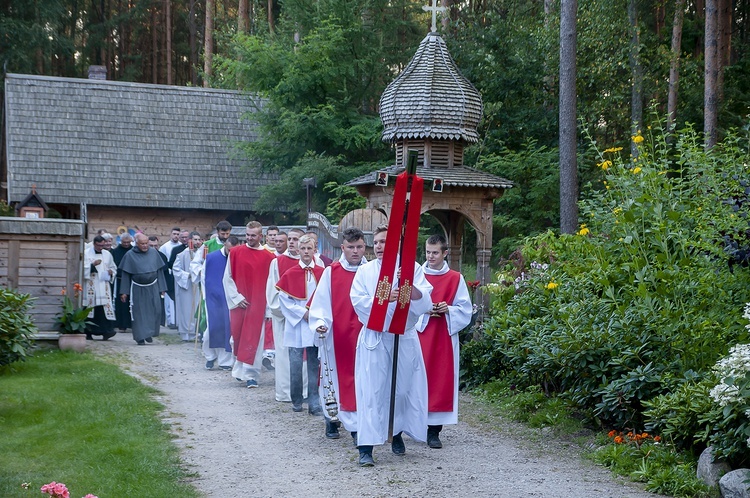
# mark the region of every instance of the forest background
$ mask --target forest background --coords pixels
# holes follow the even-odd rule
[[[301,221],[305,205],[302,178],[315,176],[320,187],[314,191],[313,205],[334,220],[363,201],[342,184],[361,173],[389,165],[394,158],[390,145],[381,143],[377,102],[386,85],[402,70],[429,29],[430,15],[422,10],[423,0],[265,0],[3,0],[0,4],[0,61],[5,72],[86,78],[89,65],[106,65],[109,80],[177,85],[198,85],[246,90],[266,97],[267,105],[252,116],[266,133],[263,141],[243,145],[257,167],[277,172],[281,180],[266,189],[257,209],[269,213],[286,213],[289,221]],[[460,69],[484,96],[481,142],[467,150],[466,164],[512,180],[517,185],[496,202],[493,245],[496,256],[507,256],[523,238],[559,226],[558,80],[560,15],[558,2],[526,0],[441,0],[450,12],[439,27]],[[577,7],[577,118],[596,143],[608,147],[623,146],[627,155],[631,136],[650,125],[649,105],[662,118],[672,104],[673,127],[704,123],[705,0],[583,0]],[[718,100],[716,120],[719,138],[726,129],[745,125],[750,101],[748,71],[748,1],[712,3],[718,11],[718,26],[711,25],[719,52],[719,78],[713,82]],[[578,184],[602,188],[603,175],[587,138],[578,140]]]

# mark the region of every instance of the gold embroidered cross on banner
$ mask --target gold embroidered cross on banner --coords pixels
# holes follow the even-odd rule
[[[409,281],[405,280],[399,292],[398,300],[399,304],[399,307],[403,309],[404,307],[408,305],[411,299],[411,295],[412,287]]]
[[[389,300],[390,293],[391,289],[391,284],[387,275],[378,283],[376,289],[375,296],[378,301],[378,305],[382,305],[384,302]]]

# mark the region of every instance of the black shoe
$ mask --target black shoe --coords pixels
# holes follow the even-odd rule
[[[266,369],[270,371],[274,371],[276,369],[275,368],[272,361],[270,357],[264,357],[262,360],[262,364]]]
[[[86,334],[86,340],[93,340],[93,338],[91,334]]]
[[[145,337],[145,342],[150,343],[154,342],[152,337],[147,337],[146,339]]]
[[[392,441],[392,452],[397,455],[401,456],[405,454],[405,445],[401,433],[393,436]]]
[[[326,438],[333,439],[339,439],[340,436],[339,431],[339,422],[332,422],[326,418]]]
[[[312,406],[314,407],[309,407],[309,414],[315,416],[323,416],[323,411],[321,407],[319,406]]]
[[[167,329],[174,330],[178,329],[178,326],[175,324],[169,324]]]
[[[295,412],[302,412],[303,410],[303,408],[301,404],[293,404],[292,406],[292,410]]]
[[[359,448],[359,460],[358,462],[361,467],[371,467],[375,465],[374,460],[372,456],[372,446],[363,446]]]
[[[427,444],[430,448],[437,449],[442,448],[442,443],[439,438],[439,434],[442,428],[442,425],[437,425],[433,426],[428,426],[427,437]]]
[[[143,340],[140,340],[136,341],[138,345],[145,345],[145,341]]]

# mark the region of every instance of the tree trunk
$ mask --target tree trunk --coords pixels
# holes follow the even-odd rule
[[[559,121],[560,175],[560,225],[562,233],[575,233],[578,226],[578,208],[577,204],[578,190],[576,144],[577,129],[576,110],[576,57],[577,37],[576,28],[577,0],[561,0],[560,9],[560,70]]]
[[[158,70],[159,66],[158,61],[158,20],[157,9],[155,5],[152,9],[152,81],[154,84],[158,84]]]
[[[449,29],[453,14],[454,10],[453,8],[454,0],[441,0],[441,6],[446,8],[442,15],[441,20],[443,31],[447,33]]]
[[[635,136],[641,132],[643,125],[643,68],[640,59],[640,44],[639,29],[636,0],[629,0],[628,5],[628,14],[631,34],[630,39],[629,62],[630,62],[632,83],[631,90],[631,135]],[[638,149],[637,144],[631,141],[631,153],[633,158],[638,157]]]
[[[198,86],[198,49],[197,36],[196,13],[197,0],[190,0],[188,18],[189,44],[190,56],[189,54],[190,66],[189,75],[192,86]]]
[[[249,22],[250,24],[249,13],[248,0],[239,0],[238,11],[238,32],[240,33],[247,34],[249,29]]]
[[[205,40],[204,45],[204,76],[203,87],[210,87],[210,80],[212,76],[212,64],[214,44],[213,38],[214,22],[214,0],[206,0]]]
[[[172,49],[172,23],[171,4],[171,0],[165,0],[165,50],[166,72],[166,85],[173,85]]]
[[[705,0],[694,0],[695,8],[695,15],[698,26],[705,23]],[[705,37],[696,36],[696,43],[693,52],[694,58],[699,58],[703,53],[705,42]]]
[[[675,12],[672,32],[671,53],[668,97],[667,116],[667,133],[672,133],[676,116],[678,98],[680,61],[685,0],[676,0],[675,5]]]
[[[274,5],[274,0],[268,0],[267,2],[268,18],[269,30],[272,35],[275,31],[274,13],[273,9]]]
[[[719,19],[718,4],[719,0],[706,0],[705,18],[704,75],[704,147],[710,149],[717,143],[718,107],[719,101],[718,83],[719,61],[719,41],[720,35],[718,23]]]

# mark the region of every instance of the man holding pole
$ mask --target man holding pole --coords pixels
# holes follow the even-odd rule
[[[374,250],[376,259],[360,267],[353,280],[350,297],[354,308],[363,326],[358,337],[355,365],[355,383],[357,415],[357,439],[360,466],[374,466],[372,451],[374,445],[382,445],[392,433],[392,451],[397,455],[404,455],[405,447],[401,433],[405,432],[415,440],[426,441],[427,432],[427,378],[420,345],[415,327],[421,316],[432,308],[431,286],[424,277],[421,267],[414,262],[415,254],[409,258],[413,267],[413,278],[400,283],[401,274],[411,273],[402,266],[393,268],[393,273],[384,277],[382,271],[387,234],[392,238],[388,244],[399,245],[399,232],[390,233],[390,227],[379,226],[374,232]],[[399,306],[407,313],[402,335],[389,332]],[[382,332],[369,327],[371,315],[375,315],[377,306],[384,307]],[[392,394],[393,377],[396,377],[395,388]],[[396,368],[392,368],[395,356]],[[390,282],[386,288],[381,284]]]

